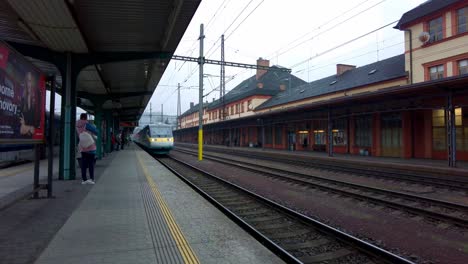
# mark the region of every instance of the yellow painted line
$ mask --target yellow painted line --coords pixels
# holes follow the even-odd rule
[[[150,186],[154,196],[163,214],[165,221],[168,226],[172,236],[176,242],[176,244],[183,258],[185,263],[192,264],[199,264],[200,262],[182,233],[165,201],[158,189],[156,184],[152,178],[149,174],[147,168],[143,163],[139,155],[136,156],[143,170],[143,172]]]
[[[4,177],[16,175],[16,174],[20,173],[30,170],[34,169],[32,165],[29,165],[25,168],[9,171],[5,171],[5,173],[0,173],[0,177]]]

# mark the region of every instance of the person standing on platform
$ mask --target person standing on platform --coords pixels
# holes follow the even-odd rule
[[[86,113],[82,113],[80,116],[80,120],[78,120],[76,124],[76,128],[79,138],[79,142],[78,147],[82,157],[81,162],[82,184],[95,184],[94,179],[94,169],[95,161],[96,147],[95,140],[92,134],[97,135],[97,128],[88,122]],[[90,179],[87,180],[86,171],[89,168]]]
[[[121,136],[121,149],[124,150],[124,147],[126,143],[126,136],[124,131],[122,131]]]
[[[114,134],[113,133],[112,131],[111,134],[111,151],[114,151],[115,149],[116,143],[116,139]]]

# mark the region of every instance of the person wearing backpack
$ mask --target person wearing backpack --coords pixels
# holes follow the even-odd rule
[[[97,136],[97,131],[96,127],[88,122],[86,113],[82,113],[80,116],[80,120],[76,121],[76,129],[78,134],[79,140],[78,148],[81,153],[81,164],[82,184],[95,184],[94,179],[94,166],[95,162],[96,146],[94,136]],[[87,180],[86,171],[89,168],[90,179]]]

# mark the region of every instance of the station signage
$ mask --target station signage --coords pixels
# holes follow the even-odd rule
[[[123,122],[119,122],[119,126],[122,127],[138,127],[138,122],[130,122],[126,121],[128,122],[121,121]]]
[[[10,48],[2,42],[0,42],[0,143],[42,143],[44,139],[45,109],[45,76],[20,54]]]

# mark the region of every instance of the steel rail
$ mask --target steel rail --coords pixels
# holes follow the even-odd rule
[[[468,181],[449,179],[446,178],[442,179],[430,176],[424,176],[416,174],[411,174],[400,172],[390,171],[387,169],[378,171],[375,169],[368,168],[361,166],[357,168],[351,164],[345,165],[341,165],[336,163],[330,164],[330,162],[321,160],[320,161],[306,160],[296,160],[302,157],[281,158],[264,155],[257,153],[253,154],[253,152],[236,149],[236,152],[210,147],[206,147],[206,150],[219,153],[232,154],[230,155],[241,156],[238,154],[242,152],[242,156],[246,156],[258,159],[274,161],[312,168],[332,171],[341,172],[374,178],[379,177],[385,179],[394,179],[411,182],[424,185],[428,185],[452,189],[464,191],[468,191]]]
[[[374,256],[378,257],[390,263],[414,263],[395,254],[353,236],[323,223],[309,217],[277,203],[267,198],[261,196],[233,183],[231,183],[223,179],[212,174],[173,157],[170,158],[184,165],[224,184],[249,195],[270,206],[298,219],[303,222],[311,225],[347,243],[354,245],[365,252],[369,253]],[[208,194],[196,186],[183,176],[163,162],[159,159],[157,160],[174,173],[217,207],[227,214],[231,218],[248,230],[249,233],[253,233],[256,238],[262,238],[261,242],[271,249],[278,250],[276,253],[283,259],[289,262],[288,258],[291,256],[288,252],[277,245],[243,220],[237,216],[231,211],[216,201]],[[291,260],[292,263],[302,263],[294,257]]]
[[[420,203],[431,203],[437,206],[461,211],[468,212],[468,206],[433,199],[409,194],[356,184],[352,183],[329,179],[320,176],[298,173],[251,163],[243,161],[227,161],[217,157],[213,157],[209,155],[205,154],[205,158],[229,165],[234,166],[257,173],[266,173],[278,178],[280,178],[295,182],[304,185],[309,185],[329,191],[353,197],[359,199],[368,200],[386,205],[399,210],[404,209],[404,210],[428,216],[435,219],[445,222],[448,220],[459,226],[468,227],[468,220],[454,216],[439,213],[407,205],[402,203],[398,203],[378,198],[349,191],[339,189],[300,179],[291,178],[288,174],[303,178],[312,178],[317,180],[347,187],[355,188],[391,196],[398,197],[408,200],[416,201]],[[267,170],[272,170],[275,172],[259,170],[259,166]],[[249,164],[246,166],[237,163]],[[287,175],[282,175],[276,172],[282,173]],[[193,155],[190,151],[188,154]]]

